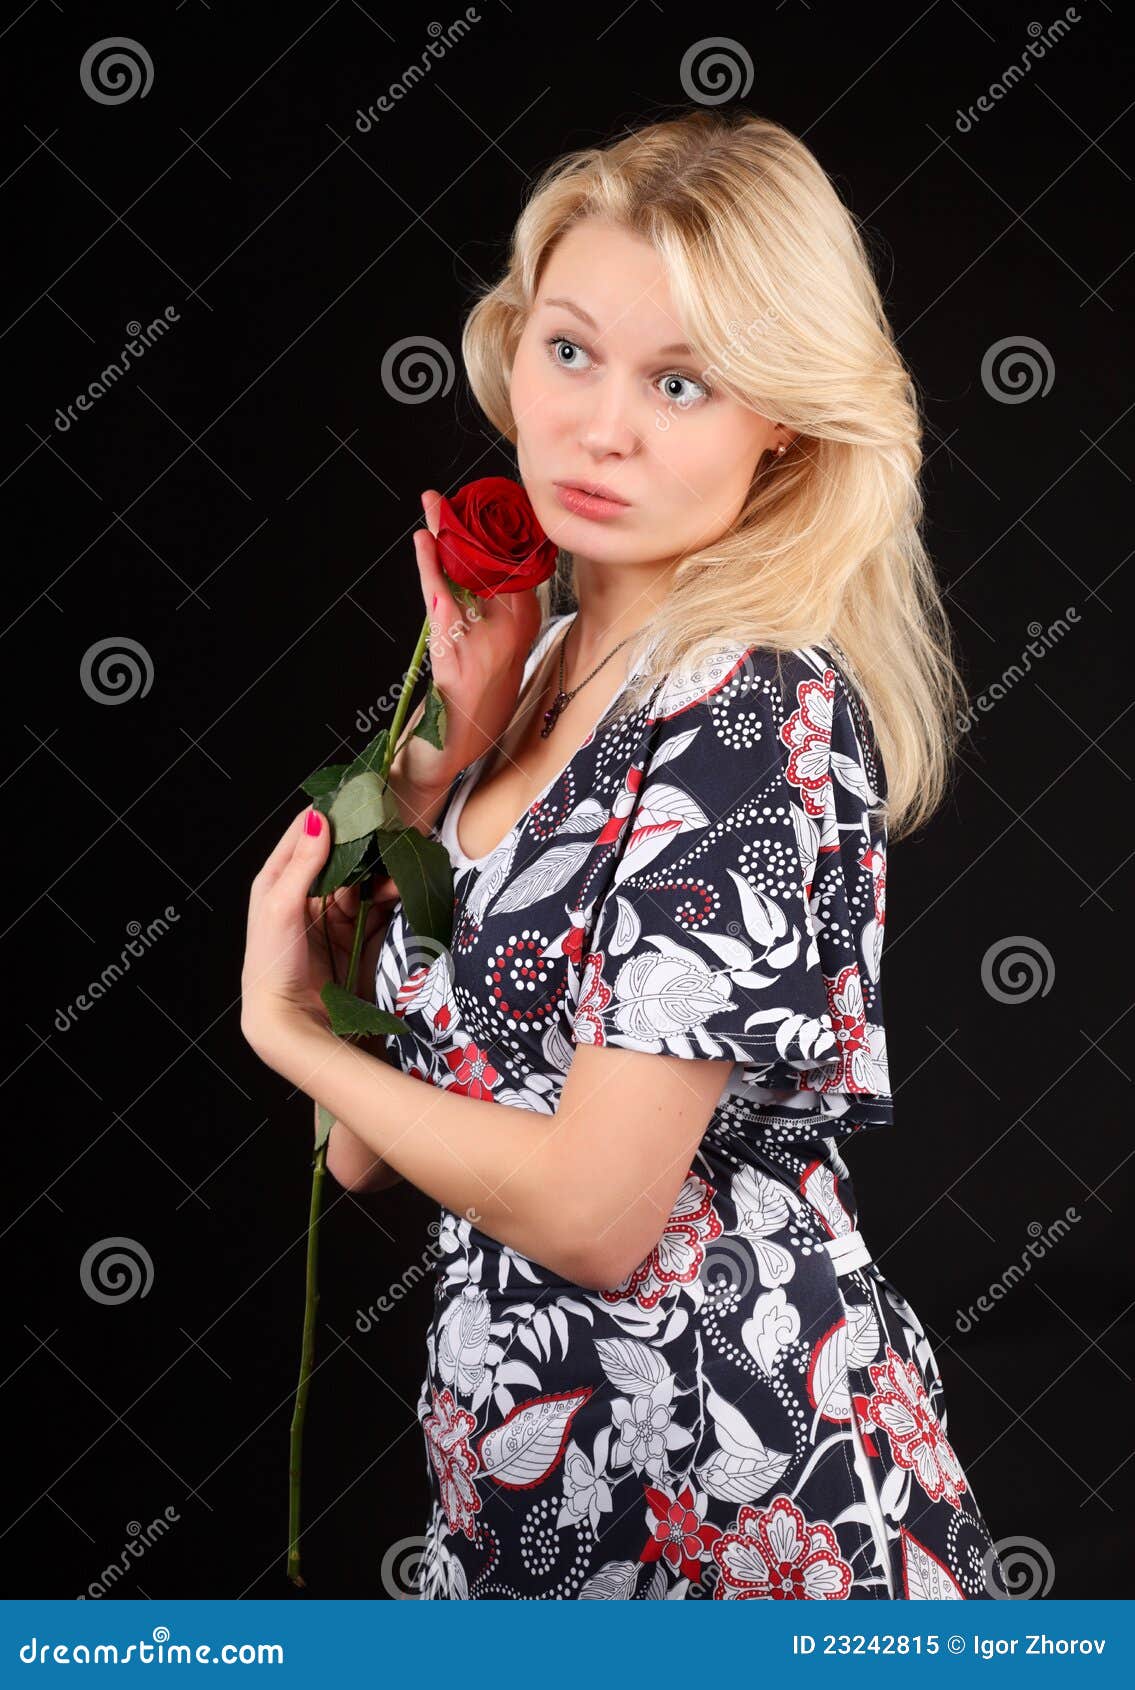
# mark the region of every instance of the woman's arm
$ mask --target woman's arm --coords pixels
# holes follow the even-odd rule
[[[348,1190],[366,1193],[383,1190],[402,1180],[403,1176],[380,1158],[340,1120],[335,1119],[327,1143],[326,1168],[339,1185]],[[320,1106],[317,1102],[314,1106],[316,1131],[319,1125],[318,1112]]]
[[[326,1026],[305,1015],[277,1025],[257,1049],[263,1060],[333,1112],[370,1151],[451,1212],[468,1216],[479,1229],[576,1284],[598,1289],[619,1284],[660,1238],[695,1152],[732,1069],[732,1063],[643,1053],[612,1047],[578,1046],[554,1117],[427,1085],[332,1034]]]

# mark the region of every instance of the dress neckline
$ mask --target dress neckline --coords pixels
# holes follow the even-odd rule
[[[516,834],[530,812],[540,804],[561,779],[584,746],[577,744],[561,767],[529,803],[494,847],[477,858],[470,857],[460,845],[457,832],[458,823],[466,802],[476,784],[492,745],[469,766],[460,780],[443,822],[440,835],[454,862],[463,869],[479,869]],[[529,655],[520,690],[521,698],[537,666],[542,660],[555,633],[578,615],[577,611],[567,613],[551,621]],[[588,740],[596,733],[613,705],[631,683],[633,664],[589,734]]]

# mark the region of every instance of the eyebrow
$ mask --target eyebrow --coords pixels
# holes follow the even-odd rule
[[[577,304],[566,298],[550,297],[541,302],[546,306],[557,306],[566,308],[576,314],[596,332],[600,332],[599,327],[594,318]],[[693,349],[685,343],[672,343],[658,349],[657,355],[662,356],[676,355],[694,357]]]

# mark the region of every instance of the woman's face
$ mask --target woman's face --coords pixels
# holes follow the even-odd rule
[[[607,222],[591,219],[575,225],[559,240],[545,266],[534,306],[517,347],[510,383],[520,476],[547,536],[574,555],[606,562],[665,562],[709,545],[730,529],[744,505],[761,452],[786,439],[767,418],[745,407],[714,385],[691,350],[674,349],[685,338],[673,308],[662,262],[650,244]],[[626,504],[587,510],[558,490],[558,483],[601,484]]]

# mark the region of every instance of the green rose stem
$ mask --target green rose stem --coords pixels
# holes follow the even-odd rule
[[[300,1373],[290,1431],[289,1462],[289,1544],[286,1575],[298,1588],[306,1585],[300,1571],[302,1449],[305,1418],[314,1356],[316,1312],[319,1300],[318,1285],[318,1225],[321,1213],[328,1138],[333,1119],[323,1105],[318,1105],[319,1125],[326,1130],[314,1157],[307,1237],[306,1282]],[[428,616],[423,625],[406,675],[390,729],[380,771],[384,783],[398,748],[398,737],[408,712],[410,697],[417,682],[430,631]],[[360,901],[345,987],[353,992],[368,912],[372,902],[373,879],[369,875],[360,886]],[[334,961],[328,936],[326,913],[328,894],[322,904],[323,928],[331,974],[335,977]]]

